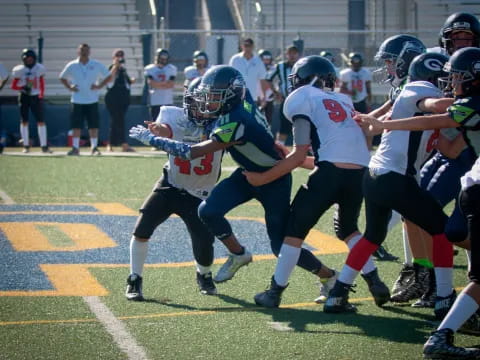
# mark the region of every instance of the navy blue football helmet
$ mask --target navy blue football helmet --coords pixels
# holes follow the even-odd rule
[[[332,62],[325,57],[315,55],[311,55],[298,60],[293,67],[291,73],[288,78],[292,89],[296,89],[304,85],[310,84],[311,85],[320,88],[325,88],[333,90],[335,86],[336,76],[336,72]]]
[[[439,86],[438,82],[439,78],[444,78],[449,74],[444,71],[444,66],[448,61],[448,57],[444,55],[439,53],[435,53],[431,52],[422,54],[414,58],[410,65],[408,75],[410,81],[427,81],[433,84],[438,87]]]

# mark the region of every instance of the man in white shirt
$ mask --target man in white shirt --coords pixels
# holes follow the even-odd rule
[[[9,74],[5,67],[0,63],[0,90],[4,87],[8,80],[9,76]],[[5,145],[5,139],[6,137],[3,128],[2,124],[1,103],[0,106],[0,154],[2,153]]]
[[[363,58],[361,54],[352,52],[349,55],[350,68],[346,68],[340,72],[341,84],[340,92],[341,92],[350,96],[356,110],[362,113],[366,113],[369,112],[369,105],[371,102],[372,97],[371,88],[371,84],[372,76],[370,71],[363,67]]]
[[[177,73],[177,69],[174,65],[169,63],[170,56],[168,50],[159,48],[156,52],[156,60],[154,64],[151,64],[145,67],[144,73],[149,89],[149,100],[151,117],[154,122],[160,112],[161,106],[168,105],[173,105],[173,90]]]
[[[259,56],[254,54],[254,43],[251,38],[247,38],[242,41],[241,46],[242,51],[232,56],[228,64],[240,72],[245,80],[247,88],[255,101],[258,103],[265,101],[259,98],[263,95],[259,91],[259,84],[263,94],[270,87],[266,80],[267,72],[263,63]]]
[[[72,92],[71,99],[72,106],[71,121],[71,127],[73,130],[73,147],[66,155],[79,155],[79,147],[81,130],[83,127],[83,121],[86,119],[89,132],[92,155],[102,155],[97,147],[98,143],[99,114],[98,107],[99,94],[98,91],[110,81],[112,75],[104,65],[97,61],[89,58],[90,54],[90,48],[88,44],[80,44],[77,50],[78,58],[68,63],[59,76],[61,82],[68,90]],[[112,74],[117,71],[117,67],[113,67]],[[101,79],[100,83],[97,82]]]

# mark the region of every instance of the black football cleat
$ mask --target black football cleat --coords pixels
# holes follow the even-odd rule
[[[217,290],[213,280],[211,271],[203,275],[197,272],[196,277],[197,283],[199,287],[200,293],[204,295],[215,295],[217,294]]]
[[[383,281],[379,278],[378,273],[378,268],[366,274],[362,274],[362,276],[365,280],[374,299],[376,305],[380,307],[390,300],[390,293],[388,288]]]
[[[411,280],[415,273],[413,265],[408,264],[404,264],[400,272],[398,277],[393,286],[391,291],[393,295],[392,296],[401,291],[405,288],[405,287]]]
[[[447,314],[450,309],[453,305],[456,299],[456,291],[454,290],[453,289],[451,294],[445,297],[436,296],[434,309],[434,313],[437,320],[443,320],[443,319]]]
[[[144,299],[142,292],[142,284],[143,280],[142,277],[136,274],[130,274],[127,279],[127,287],[125,295],[128,300],[137,301],[143,301]]]
[[[383,246],[379,246],[376,251],[372,254],[378,261],[397,261],[399,258],[396,256],[388,252]]]
[[[391,301],[398,303],[405,303],[419,298],[428,290],[429,286],[429,269],[423,266],[414,263],[414,275],[406,285],[399,291],[391,296]]]
[[[272,276],[270,288],[267,289],[263,292],[259,293],[254,296],[254,300],[257,305],[269,308],[274,308],[279,306],[281,302],[281,297],[283,292],[287,287],[289,285],[283,287],[277,284],[273,276]]]
[[[352,304],[348,303],[349,295],[350,291],[354,292],[352,288],[353,285],[346,284],[338,280],[337,280],[334,286],[330,292],[326,301],[323,309],[325,313],[349,313],[356,312],[357,308]]]
[[[423,350],[424,359],[476,359],[480,357],[480,349],[474,348],[469,348],[457,347],[453,345],[454,338],[453,331],[447,328],[432,332],[430,337],[424,345]]]

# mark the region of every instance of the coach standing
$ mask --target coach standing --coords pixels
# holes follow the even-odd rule
[[[89,132],[92,155],[102,155],[97,147],[98,143],[99,114],[98,105],[99,95],[98,90],[107,84],[116,70],[116,65],[112,69],[112,75],[104,65],[97,61],[89,58],[90,54],[90,48],[88,44],[80,44],[77,50],[78,58],[68,63],[59,76],[60,80],[67,89],[72,92],[71,99],[72,106],[71,119],[71,127],[73,130],[73,147],[66,155],[79,155],[79,147],[81,130],[83,127],[83,121],[86,119]],[[100,83],[96,82],[102,79]]]

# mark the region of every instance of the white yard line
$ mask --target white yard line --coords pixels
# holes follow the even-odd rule
[[[145,350],[139,345],[137,343],[133,337],[126,328],[123,322],[116,318],[114,314],[110,310],[97,296],[83,296],[84,300],[91,310],[113,338],[118,347],[127,355],[128,359],[137,360],[147,360],[147,356]]]
[[[0,199],[1,199],[3,204],[10,205],[16,204],[15,203],[15,201],[6,193],[1,189],[0,190]]]

